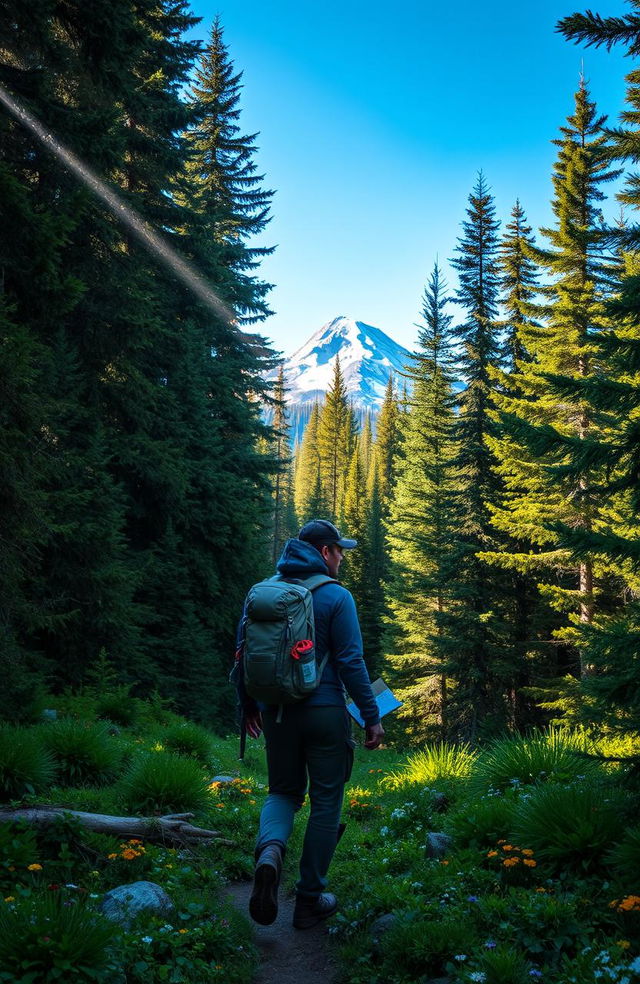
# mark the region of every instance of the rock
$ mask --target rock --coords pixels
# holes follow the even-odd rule
[[[58,713],[56,709],[43,709],[41,713],[41,718],[46,721],[56,721],[58,717]]]
[[[387,913],[377,918],[370,926],[370,933],[374,947],[379,946],[385,933],[393,927],[397,922],[397,916],[393,913]]]
[[[425,845],[425,853],[426,857],[434,859],[442,858],[447,854],[452,842],[452,838],[448,835],[438,832],[431,832],[427,834],[427,839]]]
[[[140,881],[129,884],[118,886],[105,894],[100,906],[100,911],[109,919],[127,928],[134,919],[142,912],[150,912],[166,917],[176,910],[171,899],[162,887],[152,882]]]
[[[432,797],[431,804],[435,812],[445,812],[448,808],[449,804],[449,800],[445,793],[439,792],[435,792]]]
[[[223,775],[218,775],[213,777],[210,781],[210,783],[218,783],[222,784],[231,783],[235,781],[235,777]]]

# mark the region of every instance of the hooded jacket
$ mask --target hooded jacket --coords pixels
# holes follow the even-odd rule
[[[309,706],[344,706],[344,688],[354,701],[367,727],[379,723],[380,717],[363,656],[363,644],[354,601],[350,592],[340,584],[333,582],[319,586],[312,593],[316,638],[316,650],[321,658],[328,650],[329,656],[318,687],[304,702]],[[319,551],[309,543],[294,538],[287,541],[277,565],[277,572],[284,577],[303,579],[315,574],[329,575],[327,566]],[[247,698],[241,693],[241,698],[246,702]]]

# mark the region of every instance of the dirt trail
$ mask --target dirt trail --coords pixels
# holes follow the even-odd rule
[[[292,926],[294,898],[284,896],[281,888],[278,917],[273,924],[265,927],[254,924],[254,940],[261,954],[261,963],[254,979],[254,984],[307,984],[337,984],[337,966],[332,956],[328,940],[328,923],[321,923],[316,927],[302,931],[294,930]],[[227,891],[233,903],[244,915],[248,915],[248,904],[252,889],[252,881],[229,884]]]

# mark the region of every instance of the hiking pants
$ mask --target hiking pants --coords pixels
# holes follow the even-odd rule
[[[309,786],[310,814],[305,833],[300,866],[300,878],[296,886],[298,894],[316,898],[327,886],[326,876],[336,845],[345,784],[351,775],[355,742],[352,737],[350,719],[344,706],[307,706],[303,703],[284,706],[281,723],[276,722],[278,708],[268,706],[262,715],[267,754],[269,793],[261,813],[256,851],[269,842],[278,842],[285,847],[292,831],[294,815],[303,804],[308,782]]]

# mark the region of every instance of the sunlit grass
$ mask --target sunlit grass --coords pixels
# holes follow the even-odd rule
[[[443,742],[438,742],[408,757],[405,766],[400,770],[389,773],[381,782],[390,789],[398,789],[408,785],[425,784],[439,780],[459,780],[468,779],[477,755],[468,744],[455,745]]]

